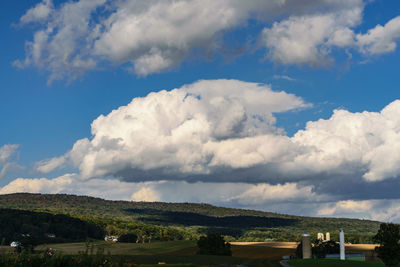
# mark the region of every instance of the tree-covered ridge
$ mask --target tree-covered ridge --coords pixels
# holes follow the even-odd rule
[[[24,239],[31,239],[36,243],[66,242],[75,241],[83,241],[89,238],[98,239],[102,239],[105,233],[102,227],[99,227],[98,225],[65,215],[61,214],[56,215],[43,212],[35,212],[22,210],[4,209],[0,209],[0,238],[3,245],[9,243],[14,240],[20,241]]]
[[[354,243],[363,242],[372,242],[372,237],[379,228],[379,222],[366,220],[335,218],[319,218],[295,216],[251,210],[218,207],[207,204],[121,201],[111,201],[93,197],[59,194],[40,194],[19,193],[0,196],[0,208],[7,208],[65,214],[102,225],[107,233],[114,233],[121,234],[133,232],[139,235],[154,237],[155,232],[176,232],[173,239],[192,239],[197,237],[201,234],[216,232],[226,235],[229,240],[262,241],[266,240],[289,241],[297,241],[304,231],[314,235],[319,232],[330,232],[333,239],[337,236],[340,228],[345,229],[347,240]],[[148,228],[144,231],[140,230]]]

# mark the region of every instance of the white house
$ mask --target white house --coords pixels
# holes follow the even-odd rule
[[[21,246],[21,243],[18,241],[15,241],[11,242],[10,246],[13,247],[17,247]]]

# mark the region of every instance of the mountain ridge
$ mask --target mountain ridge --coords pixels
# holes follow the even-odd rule
[[[5,208],[62,214],[66,214],[77,218],[100,222],[107,227],[114,221],[118,221],[117,225],[123,225],[130,223],[168,227],[173,227],[190,233],[195,236],[210,232],[219,232],[234,240],[253,241],[275,240],[284,241],[296,241],[302,233],[308,232],[314,235],[319,232],[330,232],[333,239],[338,233],[340,228],[345,229],[348,239],[354,242],[372,242],[372,236],[378,231],[380,222],[370,220],[342,218],[316,217],[299,216],[254,210],[220,207],[204,203],[177,203],[155,202],[140,202],[117,200],[107,200],[95,197],[63,194],[17,193],[12,194],[0,195],[0,208]],[[131,230],[121,227],[114,231],[127,232]]]

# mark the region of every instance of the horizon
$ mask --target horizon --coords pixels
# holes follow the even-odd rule
[[[228,1],[181,0],[177,1],[49,0],[18,2],[7,0],[2,9],[2,32],[7,41],[2,43],[0,110],[2,126],[0,133],[0,194],[18,193],[69,194],[96,197],[109,200],[204,203],[222,207],[258,210],[300,216],[368,219],[386,222],[400,222],[400,116],[399,77],[400,3],[380,0],[318,1]]]

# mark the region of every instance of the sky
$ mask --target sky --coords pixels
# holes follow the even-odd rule
[[[400,112],[399,85],[400,2],[377,0],[249,0],[150,0],[43,0],[17,1],[5,0],[1,2],[0,85],[0,194],[20,192],[78,194],[117,200],[209,203],[220,206],[255,209],[304,216],[344,217],[400,222]]]

